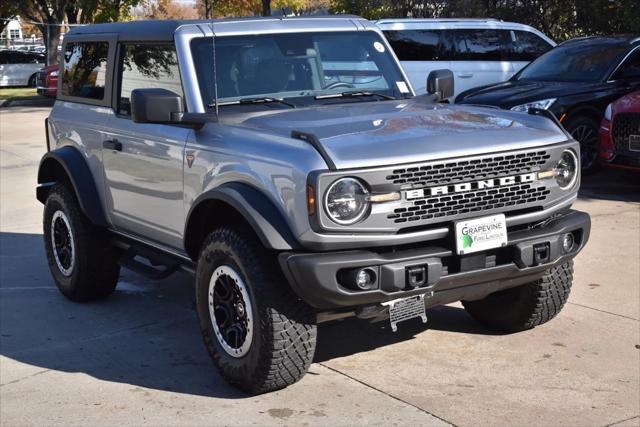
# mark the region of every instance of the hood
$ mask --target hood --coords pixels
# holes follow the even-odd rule
[[[529,81],[523,80],[521,81],[508,81],[503,83],[475,88],[463,93],[456,99],[456,103],[469,104],[498,106],[502,108],[508,109],[514,106],[534,101],[567,96],[576,95],[587,92],[594,92],[601,83],[566,82]]]
[[[542,117],[489,108],[428,103],[419,97],[408,100],[377,102],[354,102],[266,113],[258,116],[254,114],[235,118],[235,125],[289,137],[292,130],[312,133],[318,138],[328,154],[339,169],[370,167],[418,162],[438,159],[541,146],[566,141],[568,137],[551,121]]]
[[[628,112],[631,113],[640,113],[640,91],[636,91],[629,94],[621,98],[615,102],[613,107],[616,114]]]

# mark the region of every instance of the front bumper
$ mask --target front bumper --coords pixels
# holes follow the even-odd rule
[[[587,213],[571,210],[543,223],[525,228],[509,229],[507,247],[463,256],[455,255],[445,242],[440,246],[429,246],[384,252],[364,250],[312,253],[282,253],[279,257],[280,265],[291,286],[298,296],[316,309],[323,310],[333,310],[378,305],[382,302],[425,293],[427,306],[432,306],[462,300],[480,299],[493,292],[531,282],[541,277],[549,268],[566,262],[576,256],[588,241],[590,230],[590,218]],[[378,289],[364,290],[355,290],[344,283],[345,272],[369,266],[375,273]],[[562,248],[562,237],[568,233],[573,233],[575,240],[574,248],[566,254]],[[410,275],[418,269],[422,271],[424,282],[417,285]],[[546,252],[546,257],[535,256],[541,246]]]

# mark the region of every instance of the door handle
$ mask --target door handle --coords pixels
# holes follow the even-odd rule
[[[473,77],[474,74],[472,73],[459,73],[456,75],[460,78],[469,78]]]
[[[113,140],[105,140],[103,143],[103,148],[118,151],[122,151],[122,143],[120,142],[116,139],[111,139]]]

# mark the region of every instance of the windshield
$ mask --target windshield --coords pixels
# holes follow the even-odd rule
[[[523,80],[573,82],[595,82],[603,80],[608,72],[620,56],[624,54],[628,47],[608,44],[596,45],[589,45],[580,43],[579,45],[560,47],[553,49],[537,59],[515,76],[514,80]]]
[[[304,101],[313,102],[317,96],[336,94],[353,91],[371,92],[396,97],[410,95],[408,87],[396,63],[377,33],[373,32],[329,32],[321,33],[273,34],[240,36],[223,36],[215,38],[215,45],[218,105],[232,104],[240,100],[263,98],[277,98],[292,101]],[[192,41],[191,47],[204,105],[212,106],[214,102],[213,63],[213,50],[211,38],[200,38]],[[379,97],[370,97],[375,100],[384,99]]]

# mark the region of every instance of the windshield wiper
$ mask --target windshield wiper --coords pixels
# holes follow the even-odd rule
[[[296,108],[296,105],[283,100],[282,98],[264,97],[254,97],[252,98],[243,98],[238,100],[226,102],[218,103],[218,106],[235,105],[260,104],[273,103],[277,103],[288,106],[292,108]],[[209,107],[211,108],[215,107],[215,104],[210,104]]]
[[[375,96],[383,99],[394,100],[398,98],[394,98],[396,97],[375,92],[365,91],[347,91],[345,92],[332,94],[320,95],[315,96],[316,100],[328,99],[337,98],[365,97]]]

